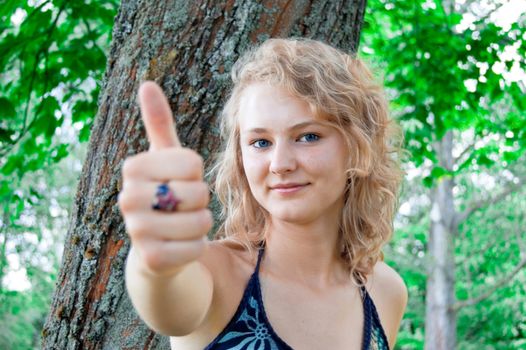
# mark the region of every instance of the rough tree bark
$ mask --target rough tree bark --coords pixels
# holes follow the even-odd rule
[[[200,152],[208,165],[218,147],[217,118],[229,84],[229,71],[238,56],[252,44],[270,37],[300,36],[320,39],[348,51],[355,51],[358,44],[366,0],[226,1],[183,1],[173,0],[155,1],[123,0],[116,18],[108,64],[99,100],[99,109],[93,129],[69,224],[61,269],[49,314],[42,332],[43,349],[168,349],[169,345],[166,337],[159,336],[147,328],[135,313],[126,293],[124,282],[124,264],[130,244],[116,203],[121,184],[120,168],[126,156],[147,150],[147,143],[135,98],[139,82],[146,79],[155,80],[161,84],[168,97],[177,120],[178,131],[183,144]]]

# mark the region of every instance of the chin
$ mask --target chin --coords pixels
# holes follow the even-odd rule
[[[314,214],[304,210],[305,211],[299,210],[302,207],[295,206],[297,207],[292,209],[290,208],[285,208],[281,210],[274,208],[274,210],[269,211],[272,217],[284,221],[294,223],[305,223],[311,221],[314,215]]]

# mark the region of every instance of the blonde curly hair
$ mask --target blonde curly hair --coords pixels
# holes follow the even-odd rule
[[[384,258],[381,248],[392,236],[394,215],[397,207],[398,190],[403,177],[400,163],[402,136],[401,130],[389,117],[388,104],[381,85],[374,82],[371,72],[361,60],[321,42],[308,39],[271,39],[243,55],[235,64],[231,74],[234,86],[223,110],[221,124],[224,147],[210,173],[215,180],[214,187],[218,199],[222,205],[221,217],[222,221],[215,238],[227,237],[243,246],[252,254],[258,246],[264,243],[269,221],[269,213],[257,203],[250,190],[243,168],[240,145],[240,133],[238,119],[240,100],[246,87],[254,82],[264,82],[284,88],[294,96],[306,101],[316,116],[330,121],[344,136],[349,150],[351,166],[347,170],[348,179],[345,191],[345,203],[341,213],[339,238],[341,243],[341,255],[347,266],[352,280],[358,285],[363,285],[376,262]]]

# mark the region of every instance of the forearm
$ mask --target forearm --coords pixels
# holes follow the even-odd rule
[[[126,270],[126,285],[133,304],[138,313],[148,326],[160,333],[167,335],[178,336],[190,333],[200,325],[207,313],[211,303],[213,291],[213,281],[210,272],[202,263],[195,261],[185,265],[173,275],[159,277],[147,272],[139,263],[135,251],[132,249],[128,258]]]

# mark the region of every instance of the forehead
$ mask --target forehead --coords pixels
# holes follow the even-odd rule
[[[323,122],[313,114],[315,113],[307,102],[289,93],[285,88],[257,82],[250,84],[243,92],[240,99],[239,110],[239,123],[240,131],[243,132],[256,127],[277,128],[285,125],[306,122]]]

